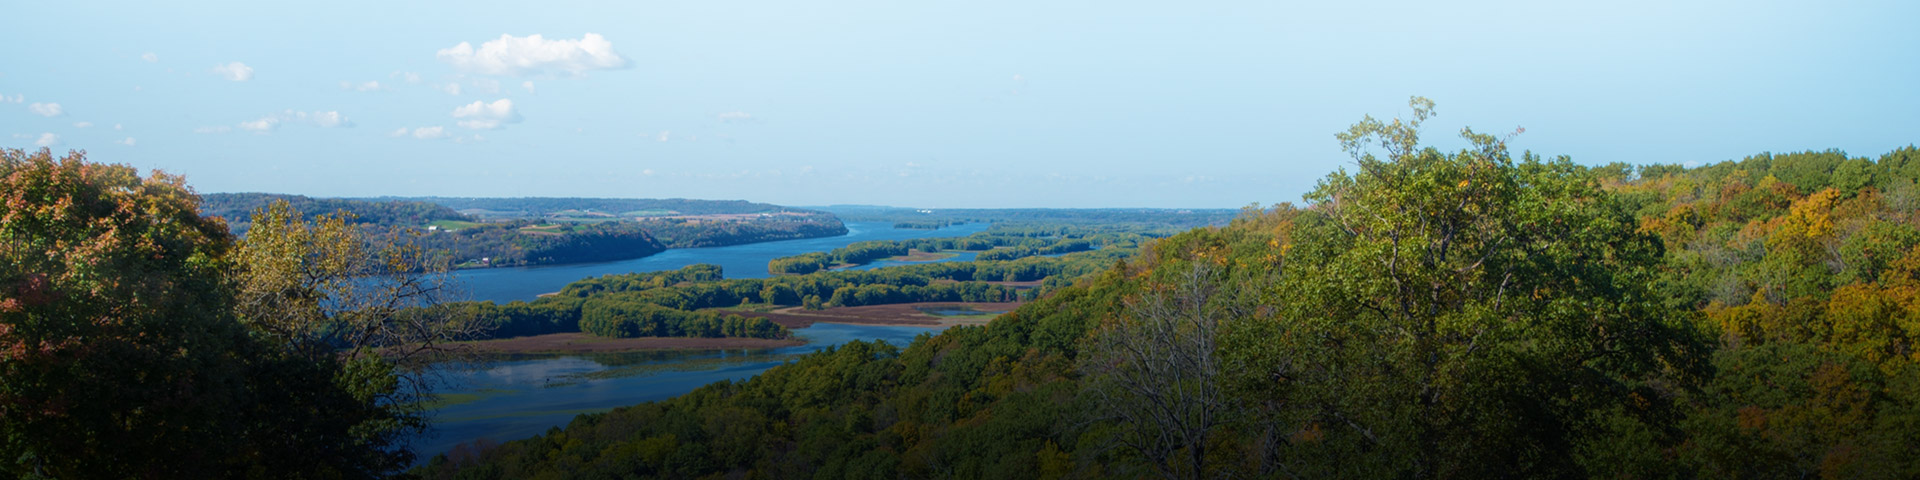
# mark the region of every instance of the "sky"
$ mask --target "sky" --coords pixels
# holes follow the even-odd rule
[[[290,192],[314,196],[558,196],[736,199],[791,205],[867,204],[921,207],[1236,207],[1299,200],[1322,176],[1352,163],[1333,136],[1364,116],[1408,115],[1408,96],[1428,96],[1439,106],[1422,139],[1441,148],[1460,148],[1460,127],[1499,133],[1525,127],[1511,146],[1585,163],[1711,163],[1763,152],[1839,149],[1870,158],[1920,139],[1920,2],[1622,1],[1607,2],[1207,1],[558,1],[74,2],[9,2],[0,34],[0,148],[86,150],[89,159],[185,175],[197,192]]]

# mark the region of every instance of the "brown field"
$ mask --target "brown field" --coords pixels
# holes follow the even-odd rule
[[[591,353],[648,350],[746,349],[772,348],[803,345],[804,341],[796,339],[719,338],[658,337],[638,338],[606,338],[578,332],[572,333],[562,333],[491,340],[464,342],[457,344],[482,353]]]
[[[969,307],[982,311],[1009,311],[1021,305],[1021,302],[986,303],[982,302],[931,302],[921,303],[828,308],[823,310],[809,311],[799,307],[791,307],[768,312],[728,312],[742,316],[764,318],[791,329],[805,328],[815,323],[835,323],[877,325],[937,326],[966,325],[985,325],[991,318],[967,317],[941,317],[922,312],[916,307]]]
[[[953,253],[933,252],[928,252],[917,249],[910,249],[908,255],[892,257],[883,260],[891,261],[912,262],[925,262],[945,259],[958,255]]]
[[[607,338],[576,332],[455,343],[478,353],[597,353],[648,350],[758,349],[802,345],[805,341],[793,339],[652,337],[642,338]],[[981,311],[1009,311],[1020,306],[1021,302],[930,302],[922,303],[829,308],[824,310],[808,311],[796,306],[767,312],[729,311],[725,313],[767,319],[790,329],[804,329],[815,323],[922,326],[985,325],[992,317],[985,316],[961,317],[942,317],[922,312],[916,307],[968,307]]]

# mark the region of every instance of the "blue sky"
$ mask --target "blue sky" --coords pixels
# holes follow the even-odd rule
[[[1403,113],[1408,95],[1427,95],[1440,105],[1425,137],[1445,147],[1462,125],[1493,132],[1525,127],[1515,146],[1586,163],[1713,162],[1760,152],[1836,148],[1867,157],[1920,140],[1920,2],[1304,2],[704,1],[680,2],[258,2],[12,2],[0,38],[0,147],[86,149],[91,159],[182,173],[201,192],[262,191],[327,196],[563,196],[733,198],[793,205],[852,203],[942,207],[1227,207],[1297,200],[1319,177],[1349,162],[1332,136],[1365,114],[1388,117]]]

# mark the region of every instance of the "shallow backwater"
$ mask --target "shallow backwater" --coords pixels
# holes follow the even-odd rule
[[[882,340],[897,346],[906,346],[918,335],[938,332],[937,327],[881,326],[821,323],[794,332],[810,341],[806,345],[767,350],[657,351],[605,354],[503,356],[483,368],[471,370],[444,369],[443,406],[432,413],[433,431],[415,443],[421,461],[481,437],[497,443],[529,437],[568,423],[578,414],[602,412],[618,407],[675,397],[716,381],[746,379],[803,354],[855,340]]]

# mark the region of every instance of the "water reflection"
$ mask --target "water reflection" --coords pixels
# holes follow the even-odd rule
[[[564,355],[501,355],[479,369],[444,368],[441,373],[448,383],[441,388],[442,404],[433,411],[434,430],[415,444],[423,459],[451,449],[455,445],[481,438],[502,442],[544,433],[548,428],[563,426],[578,414],[608,411],[612,408],[674,397],[718,380],[744,380],[802,354],[855,340],[881,340],[903,347],[917,336],[940,331],[930,327],[852,325],[821,323],[794,332],[810,341],[807,345],[758,350],[648,351],[641,352]]]

